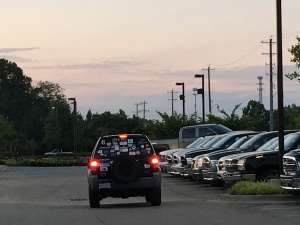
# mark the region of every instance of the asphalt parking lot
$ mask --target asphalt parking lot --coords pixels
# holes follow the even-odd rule
[[[138,198],[120,199],[109,198],[102,200],[100,209],[90,209],[88,204],[86,172],[86,167],[71,167],[49,168],[27,167],[6,167],[0,166],[0,208],[1,224],[27,225],[38,224],[107,224],[114,225],[123,224],[127,225],[138,224],[197,224],[202,223],[213,224],[298,224],[300,217],[299,213],[300,207],[298,200],[278,200],[272,199],[261,201],[226,199],[222,197],[226,193],[226,189],[221,187],[212,187],[206,184],[199,184],[185,179],[164,175],[162,186],[162,205],[158,207],[153,207],[146,203],[143,197]]]

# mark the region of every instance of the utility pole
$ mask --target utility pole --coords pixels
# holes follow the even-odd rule
[[[136,107],[136,115],[138,118],[139,108],[138,110],[139,105],[142,105],[142,103],[134,103],[134,104]]]
[[[277,42],[272,42],[272,38],[268,41],[270,42],[266,42],[262,41],[262,43],[266,43],[269,44],[270,50],[270,52],[268,53],[261,53],[264,55],[269,55],[270,57],[270,65],[269,63],[270,69],[270,74],[269,72],[270,78],[270,131],[272,131],[274,130],[274,126],[273,109],[273,67],[272,56],[276,54],[272,52],[272,44],[276,43]]]
[[[208,95],[209,99],[209,111],[210,115],[212,110],[210,109],[212,108],[211,105],[211,95],[210,80],[210,72],[211,70],[215,70],[215,68],[211,69],[213,68],[210,68],[210,64],[207,69],[201,69],[203,70],[207,70],[208,72],[208,93],[209,97]]]
[[[171,93],[171,99],[167,99],[172,101],[172,117],[174,114],[174,100],[178,100],[176,99],[174,99],[174,93],[178,93],[176,92],[175,92],[172,90],[171,92],[167,92],[167,93]]]
[[[259,86],[258,90],[259,92],[259,103],[262,104],[263,104],[262,97],[262,93],[263,87],[262,89],[263,83],[262,84],[263,77],[261,76],[256,77],[258,78],[259,82],[257,83]]]
[[[283,174],[283,160],[282,160],[284,152],[284,119],[283,98],[283,61],[282,56],[283,58],[282,49],[282,13],[281,0],[276,0],[276,21],[277,35],[276,33],[277,39],[277,83],[278,111],[278,135],[279,163],[279,170],[280,174]]]
[[[143,125],[145,122],[145,114],[146,110],[148,113],[149,111],[148,109],[147,111],[145,105],[149,103],[148,102],[144,102],[146,101],[142,102],[139,104],[143,105],[143,110],[139,110],[139,112],[143,112]]]

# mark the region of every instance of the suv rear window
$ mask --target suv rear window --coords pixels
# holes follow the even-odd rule
[[[142,135],[113,135],[109,136],[104,136],[99,139],[95,152],[95,156],[93,156],[97,158],[99,157],[104,158],[108,157],[108,158],[120,156],[125,155],[139,156],[140,154],[141,156],[148,155],[153,155],[154,151],[152,146],[148,138]]]

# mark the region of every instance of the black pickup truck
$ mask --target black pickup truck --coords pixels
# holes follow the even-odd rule
[[[267,181],[271,179],[275,179],[279,177],[279,154],[278,147],[273,150],[262,151],[258,151],[231,155],[226,158],[224,163],[225,171],[222,177],[226,185],[231,185],[237,181],[242,180],[258,180]],[[284,151],[288,152],[295,149],[300,147],[300,132],[297,132],[286,135],[284,139]]]
[[[300,193],[300,146],[298,146],[296,150],[291,151],[283,156],[283,170],[284,174],[282,175],[281,176],[281,187],[285,190],[292,193]]]

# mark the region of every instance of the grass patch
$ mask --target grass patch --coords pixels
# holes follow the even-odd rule
[[[73,166],[85,166],[82,162],[82,158],[80,158],[76,160],[74,158],[68,157],[70,158],[65,157],[59,158],[60,157],[49,158],[51,157],[43,158],[27,158],[23,157],[25,158],[12,159],[8,159],[2,160],[0,162],[3,166],[4,165],[15,167],[21,166],[22,167],[27,167],[25,166],[32,167],[54,167]]]
[[[273,184],[262,182],[245,181],[241,181],[236,183],[231,187],[229,189],[229,194],[234,195],[269,195],[284,194],[284,191],[280,186]]]

